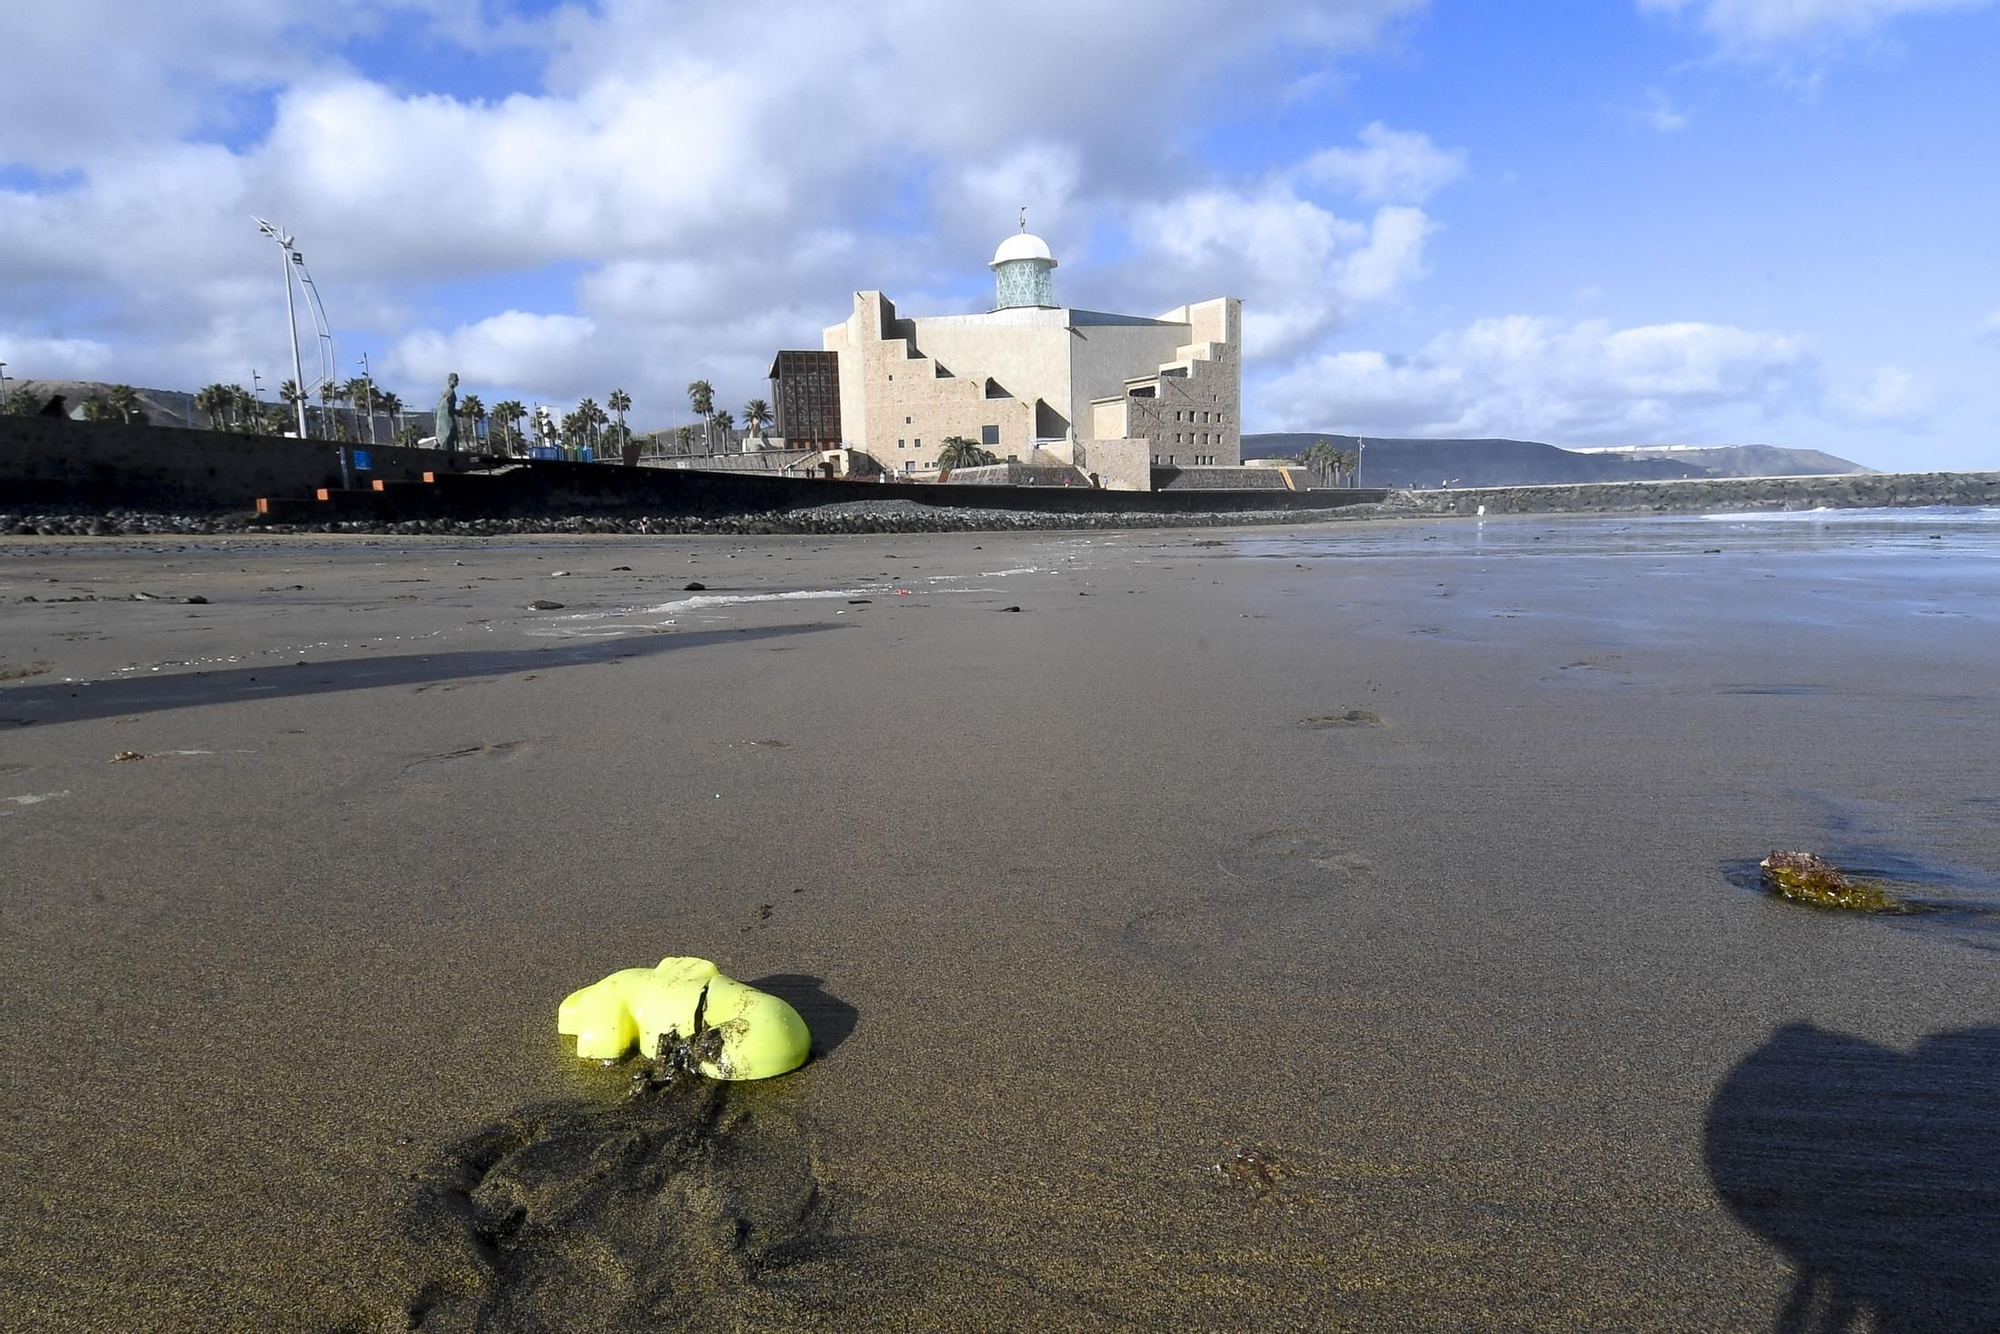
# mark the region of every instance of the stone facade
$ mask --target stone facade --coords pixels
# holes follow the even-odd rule
[[[1121,394],[1092,401],[1093,434],[1103,439],[1120,437],[1146,441],[1154,467],[1233,467],[1241,465],[1240,358],[1241,301],[1223,298],[1184,308],[1165,317],[1183,316],[1191,335],[1188,344],[1176,349],[1176,361],[1162,366],[1156,376],[1126,384]]]
[[[1062,445],[1104,459],[1099,485],[1147,489],[1151,463],[1236,465],[1241,461],[1241,301],[1219,297],[1148,318],[1047,305],[1008,304],[1010,291],[1001,290],[1001,307],[984,314],[907,318],[880,291],[857,291],[848,320],[825,330],[823,345],[838,361],[840,417],[844,441],[900,473],[931,471],[945,438],[961,436],[1005,459],[1033,465],[1037,450]],[[1004,279],[1016,264],[1005,245],[993,268]],[[1112,441],[1138,440],[1135,449],[1110,449]],[[1037,237],[1009,239],[1038,246]]]

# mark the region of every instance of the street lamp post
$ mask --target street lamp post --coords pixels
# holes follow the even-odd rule
[[[369,440],[371,445],[376,444],[376,421],[373,409],[372,374],[369,367],[368,355],[365,351],[359,359],[364,371],[365,394],[364,393],[369,429]]]
[[[294,238],[262,218],[255,218],[261,232],[279,244],[284,255],[283,268],[291,349],[295,372],[293,381],[295,396],[294,403],[298,435],[301,440],[307,439],[306,413],[304,399],[305,393],[302,366],[297,343],[296,318],[292,295],[292,267],[299,259],[293,247]]]

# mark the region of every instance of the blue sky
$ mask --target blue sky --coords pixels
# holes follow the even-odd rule
[[[641,427],[685,419],[683,385],[706,377],[730,406],[760,394],[772,350],[814,345],[859,288],[883,288],[908,312],[981,309],[991,289],[984,262],[1021,205],[1061,258],[1059,297],[1082,306],[1147,313],[1224,292],[1247,300],[1246,426],[1267,429],[1518,436],[1571,445],[1758,442],[1822,448],[1880,467],[2000,467],[2000,93],[1992,86],[2000,7],[1991,0],[1570,0],[1520,6],[1453,0],[1273,0],[1231,8],[1190,0],[1124,5],[1022,0],[1002,11],[902,0],[843,10],[825,4],[355,0],[339,8],[277,0],[78,0],[9,17],[12,64],[0,108],[0,357],[12,375],[114,379],[167,388],[281,375],[285,333],[274,259],[248,215],[268,215],[296,231],[329,309],[345,374],[365,350],[382,381],[421,403],[450,369],[480,396],[564,405],[626,387]]]

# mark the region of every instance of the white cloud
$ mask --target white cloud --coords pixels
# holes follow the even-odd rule
[[[30,336],[0,328],[0,359],[7,367],[6,376],[10,383],[23,379],[93,379],[105,373],[113,364],[113,349],[107,344],[91,339]]]
[[[1921,427],[1929,421],[1935,406],[1928,391],[1914,374],[1898,366],[1886,365],[1875,368],[1864,376],[1837,388],[1833,395],[1834,407],[1844,417],[1855,424],[1878,426],[1891,425],[1909,428]]]
[[[1464,176],[1467,167],[1464,151],[1440,149],[1422,132],[1393,130],[1377,120],[1359,132],[1362,148],[1329,147],[1314,154],[1299,168],[1299,176],[1309,182],[1348,189],[1367,202],[1422,202],[1437,190]]]
[[[1756,54],[1799,43],[1838,41],[1866,35],[1905,15],[1979,9],[1992,0],[1637,0],[1640,10],[1676,15],[1692,11],[1701,27],[1713,36],[1724,49],[1738,54]]]
[[[1423,245],[1433,225],[1420,209],[1401,206],[1380,208],[1368,224],[1345,220],[1278,183],[1247,192],[1216,188],[1189,193],[1138,209],[1130,229],[1143,254],[1142,268],[1169,274],[1178,291],[1205,296],[1225,294],[1245,297],[1245,355],[1252,358],[1284,357],[1349,320],[1362,308],[1390,299],[1423,273]]]
[[[1275,378],[1263,393],[1280,429],[1355,429],[1383,435],[1513,436],[1567,443],[1604,443],[1669,439],[1696,435],[1702,422],[1719,410],[1780,411],[1814,395],[1818,365],[1800,339],[1708,323],[1673,323],[1617,329],[1601,319],[1569,324],[1516,314],[1486,319],[1436,337],[1417,357],[1395,358],[1369,350],[1323,355]]]
[[[249,223],[254,212],[296,229],[342,338],[342,373],[362,346],[405,397],[429,393],[444,361],[494,390],[601,396],[612,379],[659,404],[700,373],[732,397],[755,389],[776,346],[814,346],[858,285],[880,286],[913,304],[946,275],[962,275],[944,303],[976,300],[987,256],[1021,206],[1071,261],[1104,236],[1118,263],[1065,263],[1067,294],[1158,295],[1153,310],[1258,277],[1252,300],[1292,278],[1332,289],[1311,299],[1287,292],[1283,320],[1304,331],[1330,327],[1358,304],[1384,299],[1420,270],[1424,215],[1395,209],[1346,222],[1304,197],[1226,204],[1200,275],[1146,270],[1167,251],[1141,238],[1132,258],[1120,230],[1204,189],[1187,107],[1278,100],[1244,76],[1279,49],[1325,62],[1368,47],[1423,0],[1275,0],[1246,15],[1204,0],[1160,0],[1139,24],[1119,7],[1023,0],[1007,15],[1010,32],[1062,32],[1032,60],[943,0],[836,9],[802,0],[677,8],[667,23],[656,0],[559,6],[540,19],[477,23],[469,0],[365,0],[330,8],[290,0],[219,0],[196,14],[134,0],[80,0],[9,16],[7,38],[18,55],[0,92],[0,123],[25,126],[0,151],[65,185],[0,191],[0,310],[92,310],[80,334],[114,347],[119,376],[172,385],[243,379],[285,357],[274,248]],[[547,60],[538,88],[486,97],[423,90],[421,67],[395,82],[343,60],[343,40],[372,32],[405,48],[513,46]],[[1354,188],[1420,195],[1454,168],[1423,136],[1383,130]],[[829,68],[863,95],[823,98],[770,71]],[[1242,251],[1250,236],[1304,246],[1303,257]],[[526,274],[541,286],[510,291],[508,274]]]
[[[1686,112],[1676,107],[1662,90],[1654,88],[1647,90],[1640,112],[1641,116],[1650,127],[1663,134],[1679,131],[1689,125],[1690,117]]]

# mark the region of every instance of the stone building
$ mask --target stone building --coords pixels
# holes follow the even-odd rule
[[[932,472],[945,438],[962,436],[1005,458],[1029,465],[1073,465],[1101,485],[1118,489],[1150,489],[1152,466],[1240,465],[1241,300],[1221,297],[1176,308],[1152,318],[1067,308],[1055,304],[1053,272],[1059,264],[1042,239],[1024,231],[1002,242],[990,264],[996,289],[994,309],[982,314],[904,317],[881,291],[857,291],[848,320],[825,330],[823,347],[837,359],[840,432],[846,443],[899,473]]]

